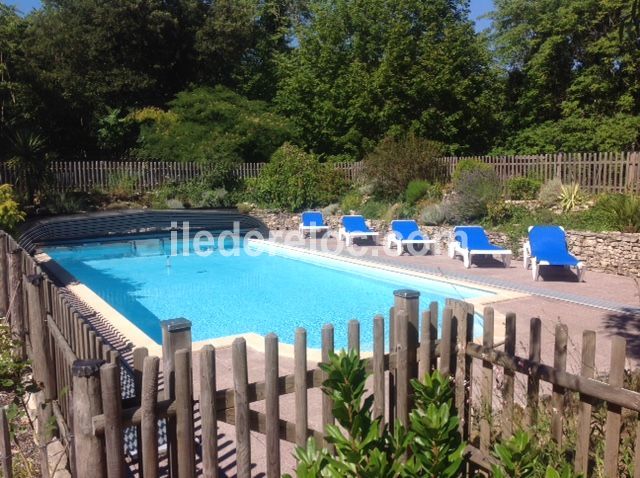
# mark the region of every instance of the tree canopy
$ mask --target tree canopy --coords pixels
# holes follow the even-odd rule
[[[137,0],[44,0],[42,9],[20,17],[14,8],[0,3],[0,160],[9,160],[17,137],[38,136],[49,158],[86,159],[153,156],[185,160],[216,160],[217,154],[201,154],[195,145],[176,155],[169,138],[160,139],[156,132],[193,138],[214,137],[221,134],[247,135],[246,145],[252,143],[251,135],[260,130],[260,147],[237,154],[239,160],[261,160],[288,140],[326,160],[332,156],[360,160],[383,140],[410,134],[442,144],[446,153],[531,152],[637,148],[639,144],[640,90],[640,0],[496,0],[489,33],[477,33],[469,17],[468,0]],[[226,113],[195,121],[179,108],[187,103],[193,113],[201,101],[204,109],[224,107]],[[142,111],[183,118],[170,127],[153,121],[127,121]],[[248,128],[252,118],[259,118],[264,130]]]

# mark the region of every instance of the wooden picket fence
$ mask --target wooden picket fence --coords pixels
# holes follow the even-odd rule
[[[168,183],[180,183],[200,178],[213,168],[211,165],[188,162],[177,162],[115,161],[52,161],[50,165],[52,180],[52,187],[56,192],[79,191],[89,192],[96,190],[108,191],[118,188],[129,188],[135,192],[142,192],[152,190]],[[235,178],[241,180],[257,177],[266,163],[243,163],[236,167],[233,174]],[[343,162],[332,165],[338,170],[342,172],[348,181],[354,181],[362,172],[362,163],[353,163]],[[16,184],[17,180],[15,172],[5,163],[0,163],[0,183]]]
[[[57,437],[68,452],[72,475],[76,477],[74,453],[80,443],[73,440],[74,390],[72,371],[73,365],[85,360],[90,361],[100,360],[106,363],[121,363],[118,352],[95,326],[87,320],[85,312],[44,272],[31,255],[21,248],[11,236],[0,231],[0,313],[8,323],[13,337],[18,341],[13,356],[31,361],[34,381],[41,390],[35,395],[39,411],[37,417],[39,433],[37,439],[41,445],[45,444],[52,438],[47,435],[53,421],[57,426]],[[0,413],[0,458],[4,477],[11,477],[12,457],[8,423],[4,409]],[[41,477],[49,477],[47,449],[40,445],[40,457]]]
[[[594,194],[605,193],[640,193],[640,152],[621,152],[617,153],[561,153],[537,155],[442,157],[446,167],[440,179],[444,182],[449,181],[457,164],[463,159],[475,159],[492,165],[503,183],[514,177],[531,177],[544,181],[559,177],[565,183],[579,183],[585,192]],[[124,187],[139,192],[149,191],[168,183],[180,183],[202,177],[212,167],[206,164],[185,162],[107,161],[55,161],[50,164],[52,179],[52,188],[57,192],[103,190],[107,191]],[[334,167],[343,173],[347,181],[354,181],[364,173],[364,162],[335,162]],[[240,180],[257,177],[266,163],[243,163],[235,169],[234,176]],[[17,177],[6,163],[0,163],[0,183],[16,183]]]
[[[492,165],[503,182],[514,177],[531,177],[545,181],[559,177],[563,183],[578,183],[584,191],[592,194],[607,193],[640,193],[640,152],[620,152],[614,153],[600,152],[598,153],[563,153],[531,155],[490,156],[447,157],[443,158],[448,167],[447,178],[451,177],[456,166],[463,159],[475,159]]]
[[[85,312],[10,236],[0,233],[0,311],[7,315],[12,332],[25,343],[14,352],[31,358],[35,381],[41,386],[41,425],[57,420],[60,440],[69,448],[71,474],[76,477],[169,476],[219,476],[218,422],[235,426],[235,459],[238,478],[249,478],[252,473],[251,431],[266,436],[266,477],[279,477],[282,471],[282,441],[302,446],[309,437],[326,447],[323,428],[334,421],[331,401],[325,394],[318,409],[309,406],[308,391],[321,387],[326,375],[319,367],[308,368],[307,331],[300,328],[295,333],[293,374],[280,374],[278,338],[273,333],[264,338],[264,379],[257,382],[248,381],[247,344],[242,337],[232,343],[232,388],[217,388],[216,351],[211,345],[193,353],[189,320],[177,319],[163,322],[163,357],[152,357],[141,347],[125,357],[112,347],[111,338],[88,320]],[[541,319],[531,318],[528,350],[524,357],[516,354],[516,315],[507,314],[504,343],[495,341],[493,308],[484,308],[483,339],[473,339],[475,309],[471,304],[449,299],[441,312],[434,301],[421,312],[418,292],[396,290],[388,317],[373,317],[374,340],[372,353],[364,357],[371,379],[374,415],[407,424],[411,406],[410,380],[436,369],[453,378],[461,434],[468,443],[465,476],[488,474],[493,460],[490,452],[497,436],[510,437],[522,408],[526,425],[534,426],[546,411],[541,405],[543,383],[551,387],[551,436],[558,443],[564,442],[571,426],[564,415],[565,400],[570,394],[579,402],[574,468],[591,476],[590,437],[595,406],[603,401],[607,409],[603,461],[605,477],[619,476],[621,449],[621,424],[623,413],[640,413],[640,393],[623,387],[626,341],[620,337],[611,338],[611,363],[607,381],[595,376],[596,332],[583,333],[580,374],[567,372],[568,334],[566,325],[556,326],[553,365],[541,361]],[[322,362],[326,362],[334,346],[334,325],[322,327]],[[355,319],[348,323],[348,347],[360,353],[360,324]],[[640,477],[640,424],[634,442],[634,478]],[[279,401],[283,395],[294,395],[294,410],[282,412]],[[5,468],[9,454],[4,433],[0,433],[0,450]],[[135,429],[135,454],[125,443],[125,432]],[[515,375],[526,377],[526,390],[520,394]],[[309,427],[311,416],[321,415],[321,427]],[[166,428],[166,444],[159,448],[160,427]],[[250,404],[264,402],[264,413],[250,408]],[[199,361],[199,374],[194,378],[193,360]],[[132,381],[133,394],[126,396],[127,381]],[[6,420],[0,414],[0,432]]]

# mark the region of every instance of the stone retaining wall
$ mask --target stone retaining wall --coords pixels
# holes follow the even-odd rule
[[[640,277],[640,234],[631,234],[615,232],[597,233],[578,231],[568,231],[568,239],[571,252],[587,264],[589,270],[612,273],[630,277]],[[258,210],[254,210],[248,214],[260,218],[270,230],[297,230],[300,216],[296,214]],[[450,237],[451,227],[445,226],[422,226],[423,231],[438,242],[437,252],[442,254],[446,253],[446,245]],[[516,249],[506,234],[495,232],[488,232],[493,243],[512,248],[515,260],[521,258],[523,238]],[[388,222],[380,220],[371,220],[372,227],[383,235],[388,231]],[[341,216],[335,215],[325,217],[329,226],[336,231],[339,227]]]

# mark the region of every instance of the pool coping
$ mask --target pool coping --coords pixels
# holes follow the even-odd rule
[[[122,314],[43,251],[38,251],[33,255],[36,261],[47,268],[50,273],[63,282],[65,288],[92,309],[109,325],[113,328],[135,347],[146,347],[150,355],[162,356],[162,345],[157,343],[136,325]],[[397,266],[372,262],[362,258],[357,258],[306,249],[279,243],[270,239],[249,239],[248,244],[255,243],[264,246],[291,251],[297,254],[306,254],[333,260],[339,259],[343,262],[374,269],[435,281],[488,292],[493,295],[464,300],[474,306],[478,315],[482,316],[484,306],[491,304],[530,296],[530,294],[462,280],[449,278],[426,272],[410,270]],[[264,353],[264,336],[253,331],[241,334],[221,337],[192,342],[192,351],[198,351],[208,344],[221,349],[231,347],[235,339],[244,338],[247,345],[256,351]],[[504,337],[505,315],[495,313],[495,340],[498,344]],[[279,342],[279,356],[290,358],[294,358],[294,344]],[[321,362],[321,349],[307,347],[307,360],[317,362]],[[369,356],[372,352],[361,352],[363,357]]]

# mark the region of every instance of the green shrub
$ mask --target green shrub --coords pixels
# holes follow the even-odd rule
[[[295,453],[298,460],[296,474],[299,478],[332,477],[342,476],[350,478],[364,477],[389,478],[401,476],[415,476],[435,478],[452,478],[461,476],[465,445],[458,431],[459,419],[453,413],[453,393],[450,380],[437,371],[425,377],[423,383],[413,379],[411,384],[415,394],[415,407],[410,413],[408,429],[399,424],[392,431],[372,414],[373,396],[365,398],[367,373],[364,360],[360,359],[354,351],[342,352],[338,354],[330,353],[329,363],[319,365],[329,377],[323,382],[323,392],[332,399],[332,410],[338,425],[328,425],[326,431],[328,442],[334,445],[335,450],[330,453],[325,449],[318,449],[312,437],[305,448],[297,447]]]
[[[632,233],[636,233],[640,232],[640,197],[632,195],[613,195],[602,198],[593,209],[603,209],[610,217],[613,225],[618,231]]]
[[[18,397],[22,397],[26,391],[28,386],[33,384],[27,380],[25,376],[29,370],[29,362],[14,358],[13,350],[21,344],[12,335],[9,325],[3,322],[0,325],[0,392],[14,392]]]
[[[442,154],[442,147],[439,143],[423,139],[409,133],[406,137],[398,139],[391,137],[384,138],[373,151],[366,156],[364,160],[365,175],[375,186],[376,194],[381,197],[395,199],[404,194],[410,182],[416,178],[422,178],[430,182],[436,182],[442,179],[446,170],[444,163],[440,158]]]
[[[364,202],[360,209],[360,213],[369,219],[383,219],[387,212],[390,206],[387,202],[377,200],[373,199],[369,199],[368,201]]]
[[[26,216],[24,212],[20,208],[19,204],[14,195],[13,187],[9,184],[2,184],[0,187],[0,228],[9,233],[15,232],[18,225],[23,222]]]
[[[259,176],[247,182],[247,191],[252,200],[267,206],[292,211],[298,211],[304,208],[322,206],[333,202],[338,199],[346,187],[346,182],[339,171],[334,170],[333,166],[320,163],[316,155],[306,152],[297,146],[285,142],[273,155],[270,161],[262,170]]]
[[[542,185],[541,181],[526,177],[511,178],[507,183],[507,189],[510,200],[529,200],[536,199]]]
[[[420,212],[419,218],[422,223],[428,225],[439,225],[451,222],[453,222],[455,218],[455,205],[449,201],[445,201],[440,203],[426,205]]]
[[[424,198],[435,200],[441,199],[442,195],[442,187],[438,184],[433,184],[424,180],[412,180],[408,185],[405,194],[405,200],[410,205],[415,205],[420,200]]]
[[[455,215],[459,221],[469,221],[479,219],[485,217],[488,212],[488,205],[498,200],[501,196],[501,186],[497,175],[492,168],[488,169],[484,168],[474,169],[472,168],[461,173],[458,178],[455,184],[455,190],[456,194],[455,203]]]
[[[573,473],[571,464],[566,461],[563,456],[558,456],[557,450],[544,449],[555,447],[550,443],[534,442],[529,434],[519,429],[510,439],[495,444],[493,454],[497,462],[492,468],[493,478],[580,478],[584,476]]]
[[[60,192],[50,191],[45,197],[41,203],[53,214],[68,214],[92,210],[96,209],[105,198],[104,195],[98,192],[91,193],[87,193],[79,191],[70,191]]]
[[[487,209],[487,216],[486,218],[491,224],[496,225],[505,223],[512,219],[514,212],[514,208],[509,204],[501,200],[499,200],[488,204]]]
[[[340,208],[344,214],[349,214],[353,211],[359,211],[363,203],[363,198],[361,194],[357,191],[350,191],[343,197],[340,203]]]
[[[470,159],[463,159],[456,164],[452,178],[454,185],[460,180],[462,176],[469,172],[482,171],[493,171],[493,167],[489,164],[478,160]]]
[[[562,183],[559,178],[555,178],[545,182],[541,187],[538,196],[538,198],[541,204],[546,207],[551,207],[557,205],[559,202],[562,191]]]
[[[107,183],[108,184],[106,192],[115,199],[120,200],[127,200],[133,197],[138,190],[139,178],[134,175],[126,173],[114,173],[109,176]]]

